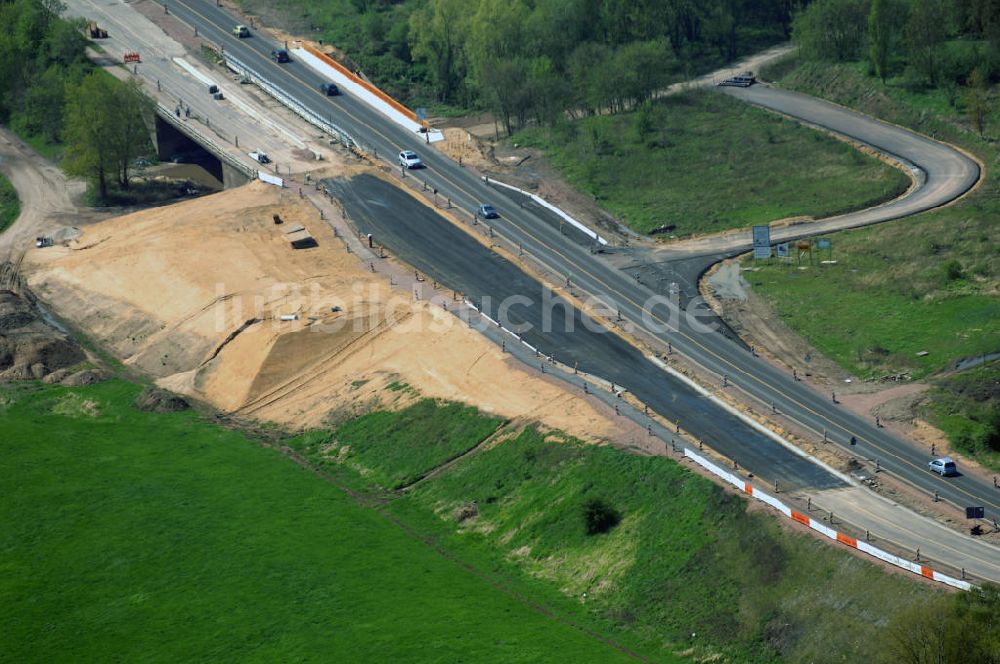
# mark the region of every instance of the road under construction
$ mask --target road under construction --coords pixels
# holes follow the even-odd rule
[[[419,175],[424,185],[449,203],[446,218],[385,179],[366,175],[324,181],[327,192],[338,198],[360,231],[373,233],[396,257],[466,295],[497,318],[501,313],[489,309],[519,296],[528,300],[505,311],[515,324],[531,326],[524,334],[529,343],[557,361],[610,381],[758,478],[803,491],[840,490],[854,481],[809,457],[665,371],[657,356],[678,354],[721,383],[732,384],[816,436],[867,460],[871,465],[956,506],[985,505],[987,518],[1000,517],[1000,494],[987,478],[970,473],[946,479],[927,473],[928,451],[848,410],[719,331],[703,331],[692,319],[698,277],[712,262],[750,248],[750,234],[702,238],[660,250],[638,247],[604,248],[564,233],[548,212],[528,206],[477,173],[428,147],[424,136],[401,127],[348,94],[330,98],[318,91],[324,77],[297,60],[279,65],[269,57],[276,44],[258,31],[253,39],[236,39],[230,32],[239,20],[212,2],[170,1],[168,11],[265,79],[277,93],[364,143],[367,152],[396,172],[395,154],[402,149],[419,150],[426,167]],[[725,91],[739,99],[795,118],[872,148],[910,172],[916,184],[905,196],[879,207],[776,231],[771,238],[776,241],[898,219],[955,201],[973,188],[981,175],[978,163],[955,149],[909,131],[823,101],[761,85]],[[547,323],[542,303],[551,289],[475,238],[468,220],[481,201],[496,201],[508,196],[502,218],[490,221],[490,229],[509,250],[523,253],[588,296],[596,297],[624,323],[621,327],[648,343],[643,351],[615,332],[595,331],[584,312],[569,303],[554,307]],[[991,548],[977,549],[969,568],[984,577],[1000,579],[1000,556]],[[688,295],[679,304],[659,287],[663,280],[648,278],[650,268],[676,274],[678,287]],[[76,11],[98,11],[95,4],[80,0],[68,3]],[[279,124],[271,110],[257,107],[254,113]],[[172,76],[169,67],[155,73],[157,82]],[[317,139],[300,134],[296,140],[304,145]],[[272,142],[281,144],[281,132],[271,131]],[[133,71],[144,77],[144,64]]]

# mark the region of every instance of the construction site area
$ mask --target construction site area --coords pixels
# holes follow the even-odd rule
[[[568,393],[565,386],[526,369],[434,301],[429,283],[423,299],[415,299],[405,280],[414,278],[403,266],[381,261],[377,273],[350,250],[343,219],[328,224],[311,201],[262,182],[171,206],[134,213],[87,227],[77,239],[31,253],[21,268],[30,286],[62,317],[71,320],[128,366],[155,378],[159,385],[204,401],[234,416],[267,420],[295,429],[322,426],[372,409],[402,407],[418,396],[461,400],[505,417],[533,420],[590,441],[610,441],[628,434],[603,408]],[[411,389],[386,391],[388,385],[404,385]],[[337,208],[330,204],[325,211],[336,216]]]

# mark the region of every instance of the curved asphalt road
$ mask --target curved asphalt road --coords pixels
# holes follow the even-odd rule
[[[984,479],[971,476],[944,479],[927,472],[928,451],[909,441],[897,437],[831,402],[830,395],[820,395],[717,332],[699,332],[681,315],[675,327],[663,329],[677,307],[656,301],[657,293],[588,249],[570,241],[544,216],[504,198],[472,173],[424,144],[420,137],[403,129],[348,95],[328,99],[317,91],[322,78],[299,62],[277,65],[267,56],[275,44],[260,36],[238,41],[228,33],[238,20],[205,0],[170,0],[170,11],[219,43],[290,96],[375,148],[379,155],[395,165],[395,153],[404,148],[417,150],[429,168],[410,174],[422,178],[461,208],[471,212],[480,201],[495,202],[504,216],[492,224],[500,235],[522,246],[557,273],[570,275],[575,285],[606,300],[627,319],[719,376],[728,375],[730,381],[820,435],[828,430],[832,443],[846,447],[853,434],[859,443],[851,450],[856,456],[879,461],[883,470],[897,475],[929,495],[937,491],[943,499],[959,506],[984,505],[988,517],[1000,517],[1000,492]],[[924,185],[900,201],[853,215],[859,224],[894,218],[939,205],[962,195],[979,177],[974,162],[937,143],[902,129],[806,96],[756,86],[746,90],[730,91],[735,96],[835,130],[917,165],[925,175]],[[741,447],[731,454],[725,441],[705,440],[763,478],[774,478],[774,455],[791,454],[769,439],[740,440],[747,430],[744,424],[725,437]],[[680,418],[683,427],[694,431],[696,419],[717,415],[698,412],[679,412],[669,409],[661,414],[671,419]],[[653,372],[636,379],[661,381],[665,389],[676,389],[664,373],[648,362],[634,371]],[[562,362],[572,352],[572,339],[552,353]],[[806,229],[800,225],[788,230],[802,236]],[[399,224],[411,223],[404,217],[398,217]]]
[[[755,85],[748,88],[725,87],[718,90],[738,99],[830,131],[866,145],[883,154],[892,157],[910,169],[918,184],[906,195],[879,206],[803,224],[772,229],[771,240],[777,242],[868,225],[912,215],[950,203],[968,192],[980,178],[980,167],[974,160],[951,146],[835,104],[806,95],[765,85]],[[674,244],[664,250],[665,254],[690,256],[747,251],[753,246],[748,232],[736,236],[698,238]]]

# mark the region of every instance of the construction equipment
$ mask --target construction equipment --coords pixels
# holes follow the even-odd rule
[[[92,39],[104,39],[108,38],[108,32],[102,28],[100,28],[95,20],[88,20],[86,26],[86,34]]]
[[[752,71],[746,71],[726,79],[718,84],[721,86],[748,87],[756,82],[756,77]]]

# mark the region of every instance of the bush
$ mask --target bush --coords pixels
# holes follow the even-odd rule
[[[600,498],[591,498],[584,503],[583,508],[583,516],[586,529],[588,535],[607,533],[619,523],[621,518],[619,513],[610,505]]]
[[[964,278],[964,274],[961,263],[957,260],[948,260],[943,266],[945,274],[948,281],[956,281]]]

